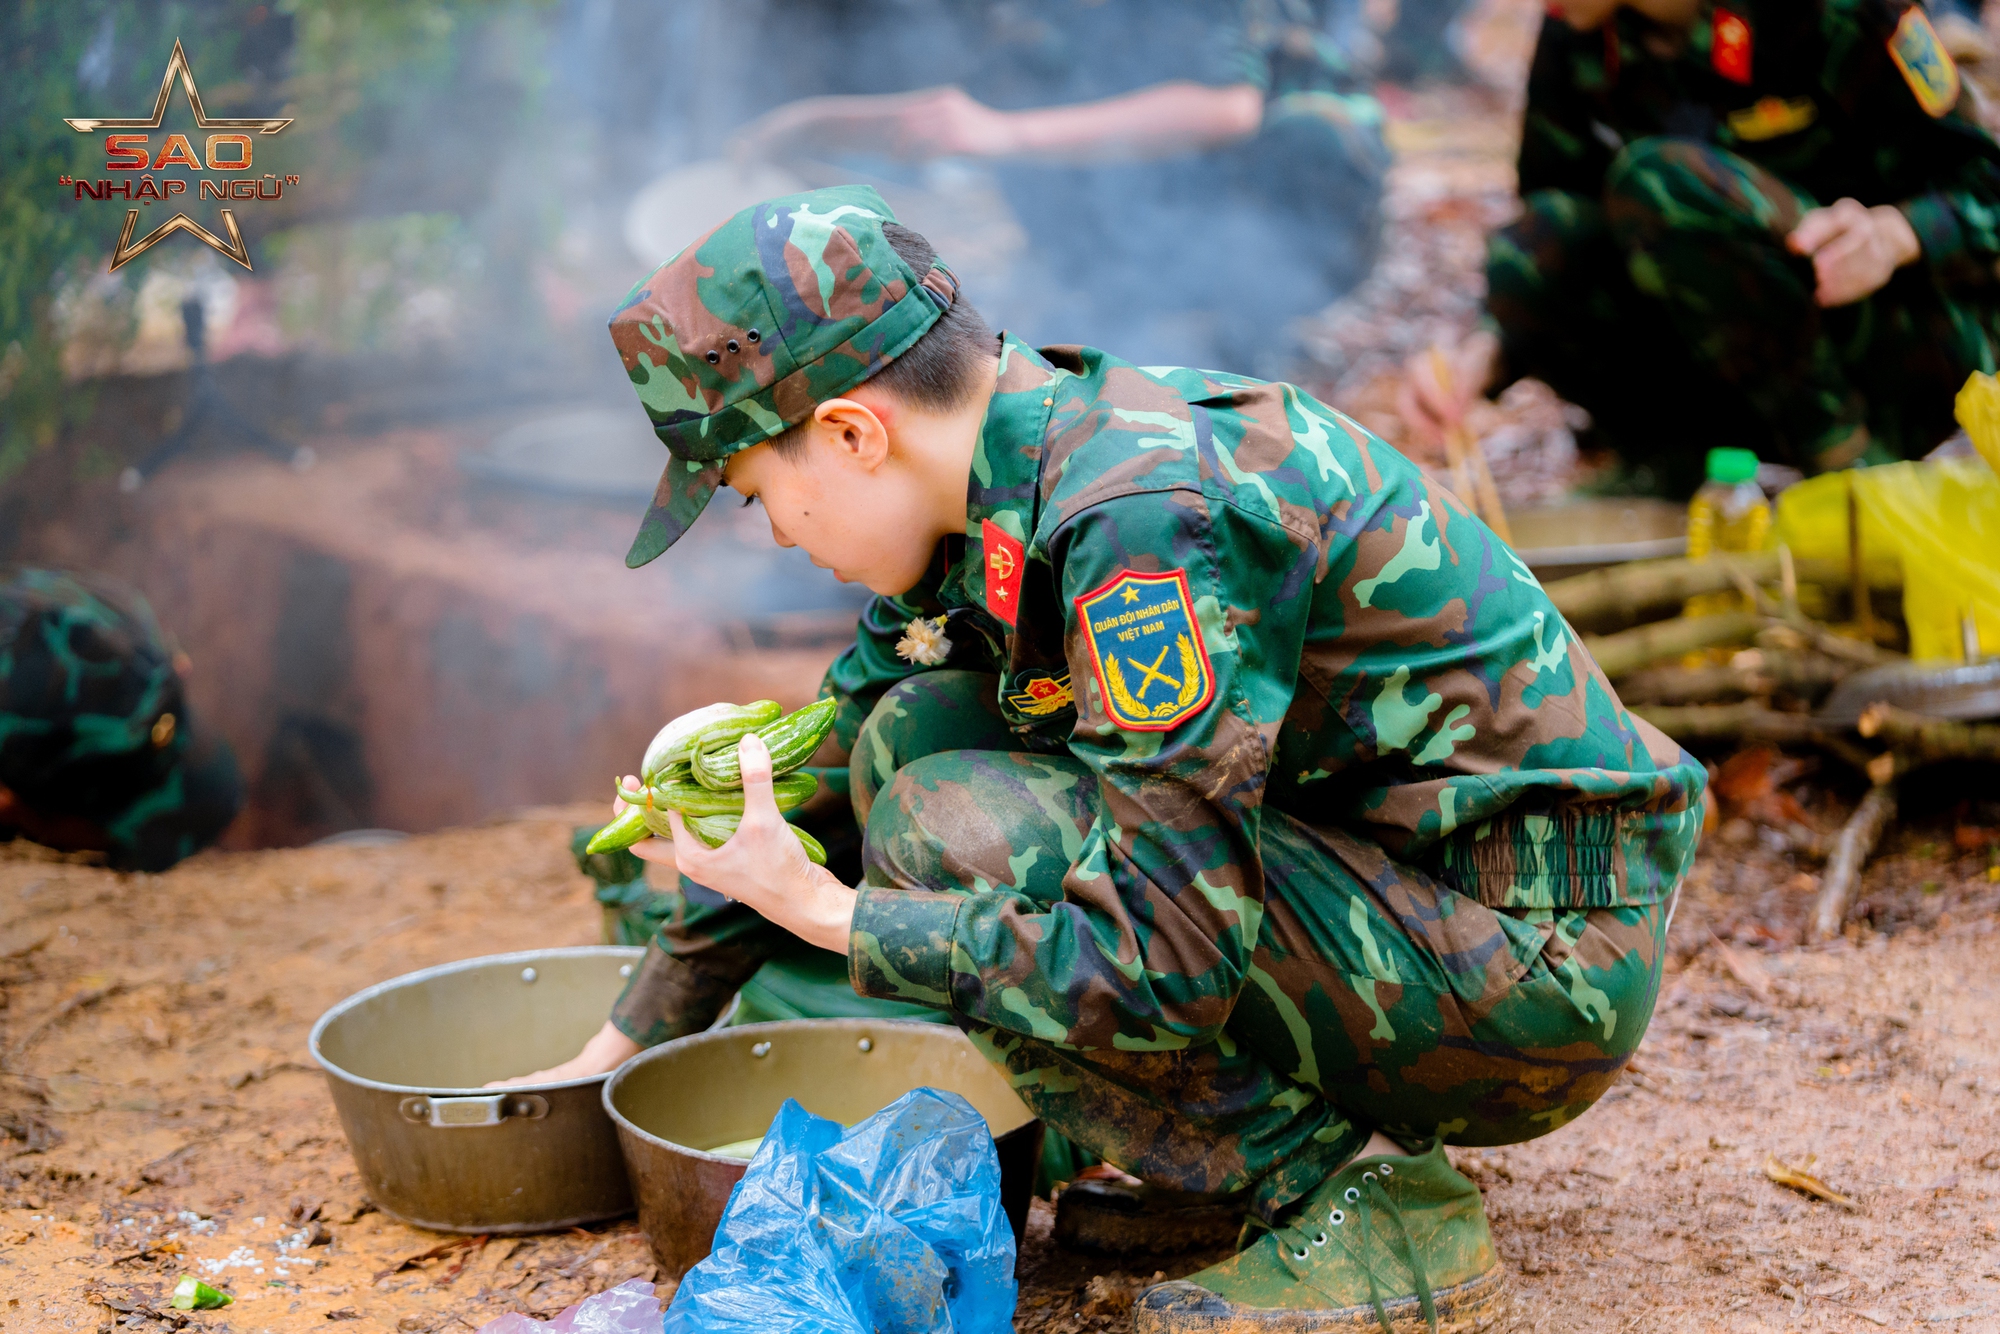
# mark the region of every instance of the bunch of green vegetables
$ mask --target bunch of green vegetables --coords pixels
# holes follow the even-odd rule
[[[680,811],[688,830],[710,847],[719,846],[735,833],[745,807],[737,742],[750,732],[761,736],[771,755],[776,803],[781,813],[803,804],[818,789],[815,776],[793,773],[814,753],[833,724],[837,704],[826,698],[785,716],[776,701],[764,700],[745,705],[722,703],[689,712],[668,723],[653,739],[642,762],[639,791],[619,784],[617,794],[627,808],[589,841],[585,852],[592,854],[628,848],[650,835],[672,838],[667,811]],[[825,851],[811,835],[793,825],[792,831],[813,863],[825,865]]]

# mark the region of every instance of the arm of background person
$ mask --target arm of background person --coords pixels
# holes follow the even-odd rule
[[[1832,59],[1821,81],[1842,103],[1851,123],[1865,128],[1869,140],[1851,148],[1854,157],[1886,162],[1894,195],[1867,201],[1874,225],[1864,229],[1853,202],[1841,201],[1811,213],[1794,237],[1794,249],[1814,255],[1822,305],[1846,304],[1882,286],[1897,266],[1922,261],[1946,293],[1981,291],[1990,300],[2000,256],[2000,147],[1978,120],[1973,90],[1961,86],[1954,104],[1932,115],[1890,55],[1889,44],[1904,7],[1889,6],[1859,16],[1830,7],[1823,18]],[[1841,232],[1866,243],[1844,246],[1825,258],[1836,261],[1846,253],[1848,274],[1830,272],[1821,255]],[[1846,218],[1832,217],[1834,208],[1844,208]],[[1893,209],[1908,226],[1887,215]]]
[[[957,87],[941,87],[900,94],[809,98],[778,107],[739,132],[732,147],[742,156],[770,157],[829,148],[871,148],[912,159],[957,156],[992,158],[1033,157],[1072,161],[1112,160],[1166,155],[1215,146],[1252,136],[1262,123],[1264,95],[1250,82],[1218,86],[1175,80],[1093,102],[1011,111],[986,106]]]

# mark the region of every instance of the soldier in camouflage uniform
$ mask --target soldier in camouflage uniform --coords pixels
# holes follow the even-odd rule
[[[1459,394],[1437,393],[1421,365],[1406,410],[1422,432],[1462,410],[1465,392],[1534,375],[1589,410],[1604,441],[1678,491],[1693,490],[1708,447],[1733,444],[1808,471],[1923,454],[1953,431],[1952,398],[1972,370],[1994,371],[2000,327],[2000,156],[1920,7],[1906,0],[1820,0],[1802,5],[1753,0],[1564,0],[1545,22],[1531,69],[1518,166],[1524,216],[1491,237],[1488,253],[1488,336],[1467,347]]]
[[[948,1012],[1048,1124],[1175,1199],[1228,1197],[1249,1219],[1236,1257],[1141,1297],[1139,1329],[1306,1329],[1333,1316],[1469,1328],[1497,1312],[1501,1279],[1476,1188],[1448,1164],[1442,1145],[1511,1143],[1561,1127],[1601,1095],[1644,1032],[1655,997],[1672,901],[1699,836],[1702,768],[1627,711],[1517,556],[1381,440],[1293,387],[1203,371],[1136,367],[1094,349],[977,342],[976,394],[928,416],[865,385],[947,317],[968,328],[949,269],[911,255],[871,189],[846,187],[770,201],[735,216],[634,288],[611,325],[627,369],[671,458],[629,563],[663,552],[725,483],[765,502],[776,536],[877,591],[852,646],[828,672],[863,840],[864,879],[851,888],[803,860],[768,795],[769,759],[754,736],[743,744],[747,815],[722,848],[674,839],[680,869],[803,939],[845,952],[854,991]],[[692,1011],[755,968],[771,932],[675,956],[657,940],[623,1001]],[[908,501],[900,526],[866,510],[870,486]]]
[[[0,840],[23,836],[61,851],[99,851],[119,870],[161,871],[210,844],[233,818],[244,800],[241,780],[228,744],[196,725],[184,695],[181,668],[142,599],[97,580],[63,572],[17,566],[0,568]]]
[[[1381,108],[1348,48],[1361,30],[1358,0],[941,0],[921,5],[885,5],[873,0],[778,0],[774,6],[742,7],[742,22],[787,33],[788,41],[750,45],[756,75],[735,82],[761,115],[736,133],[735,152],[847,162],[875,172],[884,158],[976,164],[1027,236],[1021,258],[982,276],[980,303],[1018,323],[1117,346],[1132,360],[1267,369],[1296,359],[1289,321],[1318,311],[1366,275],[1378,248],[1382,175],[1389,162]],[[768,107],[771,87],[802,100]],[[1399,11],[1408,20],[1425,6],[1410,0]],[[1201,239],[1227,235],[1227,247],[1204,246]]]

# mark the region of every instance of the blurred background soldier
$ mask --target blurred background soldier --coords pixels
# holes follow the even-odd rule
[[[180,656],[169,649],[143,600],[97,581],[56,570],[0,566],[0,841],[22,836],[60,851],[99,851],[119,870],[161,871],[212,843],[241,807],[244,788],[228,744],[197,727],[183,693]]]
[[[995,291],[974,284],[973,297],[1023,337],[1114,346],[1135,359],[1274,373],[1294,354],[1289,321],[1322,308],[1365,276],[1376,252],[1386,145],[1366,74],[1344,50],[1353,7],[1324,0],[1113,0],[1086,6],[1070,0],[956,0],[923,8],[828,0],[794,0],[773,7],[770,22],[799,26],[803,38],[774,49],[773,87],[826,93],[777,107],[741,130],[734,145],[739,155],[790,162],[815,157],[892,175],[903,164],[950,160],[989,165],[1000,195],[1027,235],[1022,257]]]
[[[1413,363],[1402,410],[1421,437],[1460,417],[1472,395],[1534,375],[1591,412],[1601,442],[1618,450],[1634,483],[1685,495],[1699,482],[1706,449],[1727,444],[1809,471],[1922,455],[1953,432],[1952,399],[1971,370],[1994,370],[2000,326],[2000,148],[1977,122],[1955,66],[1922,9],[1903,0],[1781,5],[1738,0],[1556,0],[1533,59],[1519,162],[1523,216],[1489,240],[1487,325],[1446,361],[1448,386],[1428,359]]]

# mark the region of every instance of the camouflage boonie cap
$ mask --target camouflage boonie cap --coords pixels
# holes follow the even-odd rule
[[[68,572],[0,566],[0,782],[37,815],[82,817],[106,832],[108,860],[119,869],[162,870],[212,842],[242,806],[243,783],[228,744],[196,727],[171,653],[142,598]]]
[[[636,569],[666,550],[695,521],[721,482],[723,461],[805,419],[818,403],[851,390],[913,345],[957,298],[958,281],[942,263],[919,275],[892,249],[881,228],[896,217],[872,187],[841,186],[776,198],[738,212],[634,286],[610,321],[612,339],[670,459],[626,563]]]

